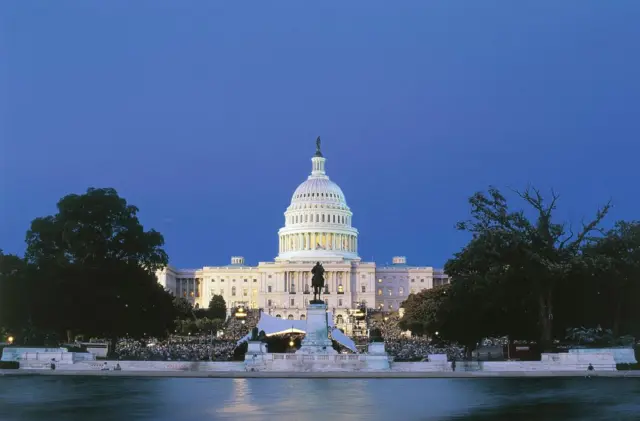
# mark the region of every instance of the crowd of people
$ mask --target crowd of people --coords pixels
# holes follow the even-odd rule
[[[119,360],[169,361],[228,361],[233,359],[234,351],[236,347],[236,342],[231,340],[223,340],[210,336],[186,337],[179,337],[175,336],[163,341],[152,338],[144,340],[123,339],[118,342],[116,346],[115,353]]]
[[[118,359],[125,360],[170,361],[228,361],[233,360],[238,340],[246,336],[257,323],[259,318],[258,312],[249,310],[244,318],[240,319],[235,317],[228,318],[220,334],[213,335],[207,334],[196,334],[185,336],[172,336],[165,340],[159,340],[155,338],[148,338],[144,340],[122,339],[116,345],[115,353]]]
[[[434,354],[447,354],[449,359],[462,360],[464,355],[464,348],[458,346],[454,344],[448,345],[440,345],[428,338],[410,336],[407,332],[403,332],[399,325],[400,316],[396,314],[387,314],[379,312],[371,312],[367,320],[369,329],[379,329],[385,344],[385,348],[388,354],[394,357],[396,361],[419,361],[428,359],[429,355]]]
[[[221,333],[213,336],[207,335],[173,336],[165,340],[150,338],[144,340],[122,339],[117,344],[115,352],[119,360],[180,361],[228,361],[234,359],[238,341],[249,333],[253,327],[257,325],[259,318],[259,312],[250,310],[244,318],[229,317],[224,326]],[[431,354],[447,354],[449,359],[462,360],[464,355],[464,348],[454,345],[441,345],[425,337],[412,337],[399,328],[399,316],[395,314],[382,313],[373,311],[367,317],[368,330],[379,329],[385,344],[386,351],[398,361],[416,361],[427,360]],[[369,338],[365,336],[353,338],[360,350],[365,351]],[[503,342],[499,340],[489,340],[490,343]]]

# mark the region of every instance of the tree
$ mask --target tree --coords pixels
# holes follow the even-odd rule
[[[162,247],[165,242],[161,234],[153,230],[145,231],[137,216],[138,208],[130,205],[111,188],[101,189],[90,188],[82,195],[71,194],[64,197],[57,203],[57,214],[33,220],[26,237],[27,246],[26,259],[34,268],[34,308],[38,309],[32,320],[38,327],[62,333],[66,331],[69,339],[76,333],[115,339],[121,336],[163,335],[172,328],[175,315],[171,295],[157,283],[155,272],[166,265],[168,258]]]
[[[224,299],[222,295],[213,295],[209,303],[208,312],[209,318],[214,319],[219,319],[226,320],[226,304]]]
[[[631,222],[619,221],[603,237],[591,239],[585,248],[584,252],[589,264],[589,269],[595,280],[594,291],[599,299],[597,303],[599,308],[604,310],[606,314],[601,314],[598,323],[611,328],[614,337],[618,337],[622,332],[640,334],[638,323],[640,317],[636,298],[640,292],[640,223],[635,221]]]
[[[9,254],[5,255],[0,249],[0,326],[9,330],[14,337],[28,327],[32,318],[31,316],[33,309],[32,302],[29,298],[32,292],[31,278],[29,276],[30,268],[26,261],[18,256]]]
[[[178,319],[182,320],[191,319],[195,319],[195,316],[193,314],[194,309],[190,302],[186,299],[182,297],[174,297],[172,302],[174,307],[177,314]]]
[[[553,337],[554,306],[558,289],[572,277],[578,267],[582,265],[581,250],[591,233],[600,229],[599,225],[610,209],[610,202],[598,210],[594,219],[583,224],[576,234],[569,225],[554,222],[554,213],[559,196],[553,192],[551,201],[547,204],[539,191],[530,187],[523,192],[515,192],[532,208],[536,215],[535,220],[531,222],[522,211],[513,212],[509,210],[506,200],[496,188],[490,188],[487,194],[479,192],[470,198],[472,219],[458,224],[457,229],[471,233],[474,239],[484,236],[491,241],[484,243],[487,248],[483,254],[483,261],[476,262],[480,275],[483,271],[492,273],[491,282],[501,282],[505,285],[511,285],[514,291],[529,291],[536,305],[531,310],[536,312],[541,344],[546,349],[550,348]]]

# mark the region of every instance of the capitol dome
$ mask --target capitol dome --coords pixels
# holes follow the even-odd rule
[[[276,260],[331,261],[348,259],[350,260],[359,259],[357,253],[357,239],[358,231],[351,226],[352,213],[347,204],[345,196],[340,187],[327,176],[325,170],[325,160],[320,149],[320,140],[318,137],[316,154],[312,158],[312,172],[305,181],[299,185],[293,194],[290,205],[285,212],[285,226],[279,230],[279,254]]]

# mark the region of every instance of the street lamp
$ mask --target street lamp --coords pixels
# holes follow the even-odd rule
[[[289,346],[292,347],[296,344],[294,342],[292,338],[289,342]]]
[[[10,345],[13,344],[14,340],[14,337],[13,336],[9,336],[7,339]]]

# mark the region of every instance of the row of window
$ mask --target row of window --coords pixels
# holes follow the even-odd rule
[[[404,296],[404,288],[402,287],[401,286],[398,290],[398,295],[400,296]],[[378,288],[377,293],[378,296],[382,296],[383,294],[383,288]],[[387,295],[392,296],[393,296],[393,290],[390,288],[388,288],[387,291]],[[415,293],[415,289],[411,289],[411,293]]]
[[[221,277],[220,282],[225,282],[225,279]],[[249,282],[247,281],[249,280],[245,278],[243,281],[245,283]],[[257,283],[257,279],[254,278],[253,281],[253,283]],[[217,280],[212,278],[211,281],[211,282],[215,282]],[[236,282],[236,279],[232,279],[232,282]],[[270,274],[269,277],[271,277]]]
[[[296,302],[295,298],[290,298],[289,302],[289,306],[291,307],[295,307],[296,303]],[[267,301],[267,307],[273,307],[274,303],[273,300],[269,299]],[[343,299],[338,299],[338,307],[342,307],[343,305]],[[305,298],[303,301],[305,307],[308,306],[308,299]]]
[[[332,193],[326,193],[320,192],[322,193],[304,193],[298,194],[294,197],[297,198],[308,198],[306,197],[313,198],[317,197],[324,198],[328,198],[343,199],[339,195]]]
[[[235,286],[231,288],[231,293],[232,297],[237,295],[237,291]],[[248,289],[243,287],[242,294],[245,297],[249,296],[248,295]],[[252,295],[257,295],[258,291],[257,289],[253,289],[252,293],[254,294]],[[220,289],[219,291],[221,292],[218,294],[224,296],[224,289]],[[210,294],[211,296],[215,295],[215,291],[211,289]]]
[[[327,223],[350,224],[350,218],[346,216],[342,215],[328,214],[315,214],[315,222],[318,223]],[[287,224],[307,223],[311,222],[312,224],[314,221],[314,215],[305,214],[303,215],[292,215],[287,218]]]
[[[433,285],[435,286],[444,285],[449,283],[449,279],[447,278],[433,278]],[[382,283],[384,279],[380,278],[379,277],[378,282],[378,283]],[[415,284],[415,278],[411,278],[410,282]],[[420,279],[420,283],[424,283],[425,279]],[[392,280],[387,280],[390,281]]]

